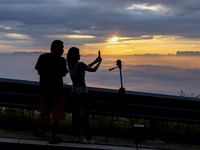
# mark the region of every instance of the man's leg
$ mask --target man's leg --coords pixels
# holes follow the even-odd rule
[[[52,105],[52,116],[51,131],[51,138],[49,142],[51,144],[53,144],[58,143],[62,141],[60,138],[56,137],[57,130],[59,125],[59,120],[64,119],[65,119],[65,97],[64,95],[62,96],[55,97]]]
[[[45,134],[47,122],[41,121],[40,122],[40,131],[39,131],[41,135],[41,136],[45,136]]]
[[[57,129],[59,125],[59,120],[52,120],[51,127],[51,137],[50,141],[55,141],[56,139],[56,135]]]
[[[49,105],[48,101],[49,102],[46,97],[42,96],[44,97],[40,96],[40,130],[38,131],[34,131],[34,133],[36,136],[43,137],[45,136],[46,127],[47,125],[47,121],[51,120],[50,119],[50,109]]]

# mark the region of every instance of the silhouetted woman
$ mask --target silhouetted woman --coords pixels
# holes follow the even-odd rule
[[[81,140],[81,126],[82,124],[83,133],[83,137],[82,142],[85,143],[94,143],[94,141],[91,136],[90,130],[89,119],[88,100],[87,95],[88,97],[88,90],[85,81],[85,71],[94,72],[96,71],[101,63],[102,59],[101,57],[97,57],[94,62],[88,65],[82,62],[79,62],[80,58],[80,54],[79,49],[75,47],[71,47],[68,52],[67,57],[67,62],[69,69],[70,76],[73,84],[72,87],[73,102],[72,119],[73,132],[74,142],[80,142]]]

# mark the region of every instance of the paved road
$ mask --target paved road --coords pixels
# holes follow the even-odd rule
[[[23,139],[2,138],[0,138],[0,139],[0,149],[3,150],[41,150],[48,150],[48,149],[52,150],[56,149],[57,150],[68,150],[68,149],[72,150],[81,149],[100,150],[136,150],[136,148],[134,147],[116,146],[105,145],[93,144],[88,144],[74,143],[70,143],[64,142],[57,144],[50,144],[46,141],[31,140]],[[140,150],[149,150],[149,148],[137,148]],[[158,150],[157,148],[156,150]]]
[[[12,130],[0,129],[0,150],[50,150],[61,150],[66,149],[64,150],[73,149],[88,149],[95,150],[93,149],[102,150],[136,150],[134,141],[130,139],[123,139],[111,137],[110,136],[107,143],[105,143],[105,137],[95,136],[92,137],[95,139],[95,144],[91,144],[73,143],[72,140],[73,139],[71,135],[63,134],[64,135],[59,134],[58,136],[62,138],[63,142],[58,144],[52,145],[51,146],[48,142],[50,135],[48,132],[46,137],[42,139],[33,136],[33,132],[31,131],[22,131]],[[177,144],[175,143],[167,143],[158,139],[157,139],[153,141],[147,141],[138,144],[138,150],[190,150],[200,150],[200,145]]]

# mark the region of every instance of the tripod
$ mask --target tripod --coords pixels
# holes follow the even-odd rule
[[[115,67],[108,70],[111,71],[117,68],[119,68],[120,72],[120,77],[121,87],[119,89],[118,94],[120,95],[120,99],[124,97],[125,99],[125,88],[123,87],[122,76],[122,65],[121,60],[117,60],[117,67]],[[136,147],[137,150],[138,150],[138,148],[137,143],[135,130],[132,118],[130,112],[128,114],[130,121],[131,127],[134,135],[134,139]],[[114,116],[114,112],[115,114],[114,110],[113,113],[110,124],[109,128],[109,132],[110,131],[112,124]],[[105,143],[106,142],[107,144],[108,137],[108,133],[106,139]],[[124,103],[123,105],[125,106]]]

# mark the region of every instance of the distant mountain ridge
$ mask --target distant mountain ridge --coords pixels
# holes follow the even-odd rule
[[[177,51],[176,54],[168,54],[170,53],[166,54],[155,54],[157,53],[153,54],[148,53],[146,54],[141,54],[125,55],[122,56],[126,56],[200,56],[200,51]],[[11,54],[18,55],[23,55],[34,54],[38,55],[44,53],[49,53],[47,52],[15,52],[11,53],[0,53],[0,55],[13,55]],[[97,56],[94,54],[87,54],[85,55],[81,55],[84,56],[95,56],[93,55]],[[120,56],[122,55],[111,55],[114,56]],[[65,52],[64,54],[66,54]]]
[[[18,55],[25,54],[41,54],[46,52],[14,52],[12,53],[0,53],[0,55],[9,55],[12,54],[10,55],[14,54]]]
[[[179,56],[200,56],[200,51],[177,51],[176,55]]]

